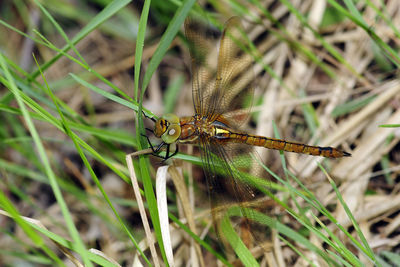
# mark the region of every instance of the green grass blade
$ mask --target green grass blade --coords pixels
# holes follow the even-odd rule
[[[94,182],[99,189],[103,196],[106,201],[112,210],[114,214],[124,230],[131,240],[134,245],[148,265],[151,265],[149,261],[146,256],[140,248],[137,242],[122,219],[106,193],[98,178],[85,155],[73,133],[72,132],[70,127],[57,103],[57,99],[56,98],[48,86],[48,85],[46,80],[42,72],[42,77],[46,85],[48,95],[50,96],[54,103],[60,116],[63,127],[65,130],[67,135],[71,138],[82,160],[90,174]],[[38,71],[41,71],[40,66]]]
[[[74,45],[76,44],[91,32],[97,28],[101,24],[108,19],[117,12],[131,2],[130,0],[114,0],[108,5],[85,26],[70,42]],[[56,62],[60,57],[61,59],[62,54],[58,54],[50,60],[41,66],[42,71],[44,71]],[[39,69],[30,75],[29,80],[34,80],[40,73]],[[71,48],[67,45],[61,50],[65,53]]]
[[[243,242],[238,235],[232,226],[228,216],[224,216],[224,217],[221,221],[220,225],[222,233],[234,250],[236,254],[244,265],[244,266],[251,267],[255,267],[259,266],[259,265],[256,260]]]
[[[136,42],[135,55],[135,62],[134,87],[134,91],[135,89],[134,96],[135,100],[138,101],[139,95],[139,82],[141,67],[142,56],[144,44],[144,40],[146,32],[147,23],[150,5],[151,1],[150,0],[146,0],[143,7],[141,17],[140,15],[138,34]]]
[[[88,259],[87,252],[83,242],[80,237],[79,233],[76,228],[73,222],[71,215],[65,202],[62,195],[54,173],[51,168],[50,163],[38,133],[24,104],[21,96],[19,91],[14,82],[14,80],[9,72],[4,60],[2,54],[0,54],[0,63],[10,86],[9,89],[13,92],[27,124],[35,144],[38,151],[39,156],[44,166],[45,171],[58,203],[59,204],[64,217],[66,221],[67,227],[71,236],[79,249],[82,253],[83,258],[85,263],[89,266],[93,266],[91,262]]]
[[[184,21],[190,10],[196,1],[194,0],[187,0],[179,7],[174,16],[171,20],[165,32],[162,37],[158,46],[150,61],[146,72],[144,76],[142,86],[143,92],[147,87],[153,74],[162,60],[169,47],[176,35]]]

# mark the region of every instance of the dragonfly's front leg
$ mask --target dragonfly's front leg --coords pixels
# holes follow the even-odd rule
[[[170,158],[174,156],[178,153],[178,147],[176,147],[176,149],[170,156],[170,144],[168,144],[164,142],[161,142],[155,149],[150,140],[148,136],[143,134],[142,136],[146,137],[148,143],[153,153],[152,154],[164,160],[161,162],[163,162]],[[158,154],[163,146],[166,146],[166,154],[167,155],[163,156],[158,155]]]
[[[154,147],[150,141],[149,137],[147,136],[148,135],[142,134],[143,137],[145,137],[148,143],[148,144],[152,151],[154,155],[159,156],[157,155],[161,148],[165,145],[168,145],[164,142],[162,142],[156,147],[158,148],[154,148]]]
[[[177,154],[179,150],[177,145],[175,150],[171,155],[170,152],[170,145],[172,144],[167,144],[163,142],[163,144],[162,142],[156,150],[159,150],[162,146],[160,147],[161,144],[165,145],[166,147],[166,153],[165,157],[160,156],[157,154],[153,154],[163,159],[162,162],[163,163],[170,158],[171,158]]]
[[[177,154],[179,149],[178,150],[178,146],[176,146],[176,148],[174,152],[170,155],[169,156],[170,150],[170,144],[168,144],[167,147],[166,155],[162,162],[163,164],[167,159],[171,158]]]

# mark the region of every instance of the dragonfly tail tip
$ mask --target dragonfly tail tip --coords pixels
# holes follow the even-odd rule
[[[343,151],[343,157],[351,157],[352,156],[351,153],[350,153]]]

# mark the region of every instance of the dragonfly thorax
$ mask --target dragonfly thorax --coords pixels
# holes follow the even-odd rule
[[[181,143],[193,143],[197,141],[199,137],[207,138],[211,137],[215,135],[215,128],[212,122],[206,117],[201,117],[200,115],[196,115],[191,117],[183,117],[180,119],[181,127],[181,135],[178,140]]]
[[[170,144],[176,142],[176,140],[180,137],[181,133],[181,129],[179,117],[178,117],[174,114],[166,114],[161,117],[161,118],[157,120],[155,124],[154,131],[155,136],[162,139],[165,143]]]

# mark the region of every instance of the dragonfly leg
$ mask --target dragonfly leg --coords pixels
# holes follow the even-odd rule
[[[167,147],[166,155],[163,160],[162,163],[164,163],[167,159],[171,158],[177,154],[179,150],[178,147],[179,146],[176,146],[176,150],[171,154],[169,154],[170,152],[170,144],[168,144]],[[161,158],[163,158],[162,156]]]
[[[170,144],[168,144],[166,150],[166,154],[164,158],[161,163],[163,164],[166,160],[170,158],[169,152],[170,154]]]
[[[148,144],[151,149],[153,153],[152,153],[153,155],[162,159],[163,159],[162,163],[163,163],[168,159],[172,157],[178,153],[178,147],[176,147],[176,149],[171,155],[170,152],[170,144],[168,144],[164,142],[162,142],[155,148],[150,141],[150,140],[147,135],[142,134],[142,136],[146,137]],[[158,154],[163,146],[166,146],[166,154],[167,155],[163,156],[158,155]]]
[[[147,118],[153,121],[154,122],[156,122],[156,120],[152,117],[147,116],[143,110],[142,111],[142,112],[145,118]]]
[[[176,147],[175,151],[168,157],[173,157],[174,156],[178,153],[179,149],[177,148],[179,148],[177,144]]]
[[[143,134],[141,135],[146,138],[149,146],[153,152],[153,154],[155,154],[156,155],[164,145],[165,145],[167,144],[163,142],[158,145],[157,148],[154,148],[154,147],[150,141],[149,137],[147,135]]]
[[[166,145],[167,147],[167,154],[168,156],[169,148],[169,144],[167,144],[164,142],[163,142],[159,144],[155,150],[153,146],[152,148],[153,152],[157,154],[158,154],[158,153],[163,146]]]
[[[174,156],[179,152],[179,149],[178,145],[175,145],[175,150],[173,154],[172,152],[171,156],[170,154],[168,158],[172,158]]]

